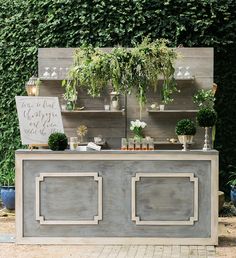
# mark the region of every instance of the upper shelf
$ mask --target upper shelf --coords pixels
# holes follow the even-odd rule
[[[195,113],[199,111],[197,110],[156,110],[148,109],[147,111],[150,113]]]
[[[39,79],[42,81],[61,81],[65,79],[66,78],[48,78],[40,77]],[[193,77],[189,78],[175,78],[176,81],[181,81],[179,82],[184,81],[194,81],[195,79],[194,75]],[[163,81],[163,78],[160,78],[159,81]]]
[[[90,113],[95,113],[106,114],[104,113],[109,114],[123,114],[125,111],[125,109],[121,109],[123,110],[72,110],[74,111],[64,110],[60,112],[63,114],[75,114]]]

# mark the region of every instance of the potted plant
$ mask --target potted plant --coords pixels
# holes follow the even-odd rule
[[[209,90],[201,89],[197,91],[197,92],[193,97],[193,101],[199,108],[206,107],[213,108],[214,102],[215,101],[214,92],[213,90]]]
[[[2,173],[0,176],[1,176],[1,184],[2,182],[1,191],[1,198],[4,206],[9,210],[14,210],[15,208],[15,171],[14,169],[10,169],[12,170],[8,170],[6,173]]]
[[[228,184],[230,185],[231,189],[230,196],[231,200],[235,207],[236,207],[236,170],[234,166],[234,170],[230,172],[230,174]]]
[[[71,80],[65,80],[62,82],[62,86],[66,89],[64,94],[63,95],[64,98],[66,102],[66,109],[70,111],[74,110],[76,106],[77,96],[77,90],[75,86],[72,82]]]
[[[175,130],[176,134],[177,135],[180,142],[181,143],[183,144],[183,149],[181,150],[186,151],[187,149],[187,144],[188,144],[192,143],[193,137],[196,133],[196,126],[194,122],[192,120],[188,119],[182,119],[177,122]]]
[[[49,136],[48,141],[48,145],[51,150],[56,151],[63,151],[67,148],[68,144],[68,140],[65,134],[64,133],[56,132],[54,133],[53,133]]]
[[[199,126],[205,128],[205,138],[204,142],[203,151],[207,151],[211,149],[211,147],[209,141],[209,128],[213,127],[215,124],[217,119],[217,115],[214,109],[209,107],[204,107],[200,109],[197,114],[197,121]]]

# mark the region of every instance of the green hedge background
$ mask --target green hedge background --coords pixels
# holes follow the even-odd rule
[[[172,47],[182,44],[186,47],[215,47],[215,81],[219,86],[217,93],[216,108],[218,115],[217,131],[215,144],[220,153],[221,189],[225,190],[228,173],[236,164],[236,49],[236,0],[230,0],[144,0],[25,0],[0,0],[0,172],[4,173],[14,169],[14,150],[20,147],[19,132],[14,99],[15,95],[25,94],[24,85],[31,75],[35,74],[37,70],[37,47],[78,47],[84,43],[90,43],[96,46],[105,47],[111,47],[118,44],[125,46],[130,46],[135,42],[140,42],[143,37],[149,35],[152,39],[161,38],[169,39]]]

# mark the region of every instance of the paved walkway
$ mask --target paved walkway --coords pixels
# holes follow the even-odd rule
[[[225,257],[223,256],[217,256],[215,247],[211,246],[149,246],[145,245],[139,246],[132,245],[128,246],[65,246],[42,245],[44,246],[36,245],[26,245],[4,244],[0,244],[0,258],[68,258],[135,258],[200,258],[206,258]]]
[[[236,258],[236,217],[230,218],[219,218],[219,247],[207,246],[144,246],[146,245],[138,246],[133,245],[129,246],[90,246],[68,245],[17,245],[14,243],[14,218],[1,218],[0,223],[0,258],[91,258],[104,258],[111,257],[122,258],[120,257],[130,258],[134,257],[139,258],[143,257],[150,258],[219,258]]]

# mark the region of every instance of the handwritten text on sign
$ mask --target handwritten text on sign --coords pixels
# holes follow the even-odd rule
[[[64,132],[63,127],[60,109],[58,98],[54,97],[26,97],[16,96],[16,102],[18,115],[20,128],[21,138],[23,144],[47,144],[50,134],[56,132]]]

